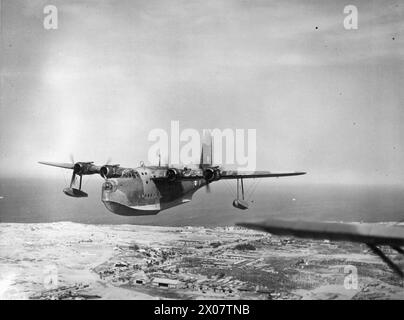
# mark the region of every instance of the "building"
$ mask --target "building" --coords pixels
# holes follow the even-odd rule
[[[178,280],[169,279],[165,278],[154,278],[151,285],[163,288],[178,288],[182,286],[182,282]]]
[[[135,284],[140,285],[144,285],[150,281],[149,277],[142,271],[137,273],[132,276],[132,283]]]
[[[190,247],[188,246],[191,246],[192,247],[204,245],[204,241],[200,240],[191,240],[181,239],[180,241],[179,239],[179,243],[180,243],[184,246]]]

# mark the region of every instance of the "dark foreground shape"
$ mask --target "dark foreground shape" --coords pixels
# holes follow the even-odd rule
[[[404,277],[402,270],[387,257],[376,245],[385,245],[389,246],[401,254],[403,254],[402,246],[404,246],[404,228],[400,227],[378,225],[372,224],[360,224],[334,223],[307,221],[289,221],[283,220],[269,219],[261,222],[253,222],[237,223],[238,226],[268,232],[275,235],[285,236],[293,236],[301,238],[320,239],[327,239],[337,241],[347,241],[364,243],[368,245],[372,251],[376,254],[392,269],[401,277]]]

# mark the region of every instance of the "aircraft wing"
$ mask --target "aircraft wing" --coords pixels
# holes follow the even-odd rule
[[[225,179],[229,180],[231,179],[235,179],[260,178],[275,177],[294,176],[306,174],[306,172],[281,172],[259,171],[238,171],[220,170],[220,178],[217,180]],[[192,170],[184,171],[180,169],[176,169],[179,173],[178,180],[193,180],[199,178],[199,179],[204,178],[204,174],[202,169],[196,169]],[[168,178],[165,174],[161,176],[151,178],[156,181],[160,180],[164,180]]]
[[[234,171],[224,170],[226,171],[221,171],[221,179],[235,179],[244,178],[242,179],[251,178],[257,178],[278,177],[292,176],[303,175],[307,173],[305,172],[282,172],[260,171]]]
[[[326,239],[340,241],[348,241],[365,243],[370,244],[385,245],[404,246],[404,228],[400,227],[387,226],[371,224],[330,223],[326,222],[302,221],[294,221],[270,219],[260,222],[251,222],[239,223],[238,225],[244,227],[268,232],[272,234],[294,236],[303,238],[322,239]]]
[[[293,221],[270,219],[259,222],[249,222],[237,223],[238,226],[268,232],[275,235],[288,236],[292,236],[301,238],[322,239],[327,239],[337,241],[347,241],[364,243],[368,245],[375,254],[376,254],[398,274],[402,277],[404,277],[402,270],[387,257],[376,245],[388,245],[400,253],[404,254],[402,247],[404,246],[404,228],[396,226],[386,226],[374,224],[362,224],[336,223],[305,221]]]

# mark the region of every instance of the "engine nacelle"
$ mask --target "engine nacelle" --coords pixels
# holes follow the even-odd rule
[[[94,166],[93,162],[76,162],[74,165],[74,172],[79,175],[88,175],[92,174],[97,173],[97,168],[98,167]]]
[[[100,175],[105,179],[113,178],[117,178],[121,176],[124,169],[119,167],[119,165],[105,165],[100,168]]]
[[[177,169],[171,168],[166,171],[166,176],[168,180],[168,181],[173,182],[179,177],[180,177],[180,173]]]
[[[219,169],[211,168],[207,168],[204,172],[204,177],[207,182],[213,182],[211,181],[219,180],[221,176],[220,170]]]

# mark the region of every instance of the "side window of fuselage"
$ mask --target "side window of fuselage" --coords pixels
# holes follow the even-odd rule
[[[126,170],[122,173],[122,177],[125,178],[137,178],[138,176],[138,174],[135,170],[131,169],[130,170]]]

